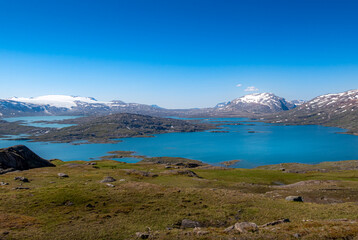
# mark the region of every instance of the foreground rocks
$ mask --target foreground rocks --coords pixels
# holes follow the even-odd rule
[[[14,180],[18,180],[24,182],[29,182],[29,180],[25,177],[21,177],[17,176],[19,177],[14,177]]]
[[[239,222],[241,223],[236,223],[236,224],[225,229],[224,232],[229,233],[233,232],[244,233],[253,232],[257,232],[259,229],[257,225],[257,224],[250,222]]]
[[[7,148],[0,149],[0,174],[1,174],[17,170],[26,170],[34,168],[47,167],[54,167],[55,165],[44,159],[40,157],[24,145],[18,145]]]
[[[103,177],[105,178],[99,182],[103,183],[107,183],[114,182],[117,180],[115,178],[108,176],[107,177]]]
[[[303,202],[303,197],[299,196],[289,196],[285,198],[286,201],[299,202]]]
[[[202,224],[199,222],[187,219],[183,219],[181,222],[180,227],[181,229],[192,228],[201,227]]]
[[[58,173],[57,175],[61,178],[68,178],[69,177],[68,174],[62,173]]]

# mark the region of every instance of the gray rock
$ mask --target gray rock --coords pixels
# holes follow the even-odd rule
[[[200,177],[194,172],[190,170],[180,170],[176,172],[178,173],[177,174],[181,175],[185,175],[191,177],[202,178]]]
[[[150,235],[149,233],[143,232],[137,232],[136,235],[137,238],[142,239],[148,239]]]
[[[224,230],[225,233],[227,233],[231,232],[235,230],[234,225],[233,225],[229,227]]]
[[[73,206],[74,204],[74,203],[70,201],[68,201],[64,202],[64,205],[67,206]]]
[[[237,223],[234,225],[234,229],[241,233],[254,232],[258,231],[258,227],[255,223],[249,222],[240,222],[242,223]]]
[[[88,162],[84,164],[88,165],[97,165],[97,163],[95,162]]]
[[[278,224],[287,223],[291,221],[287,218],[285,219],[281,219],[276,221],[270,222],[260,226],[260,227],[264,227],[278,225]]]
[[[29,181],[26,177],[22,177],[16,176],[18,177],[14,177],[14,180],[18,180],[24,182],[29,182]]]
[[[2,186],[9,185],[9,183],[4,182],[0,182],[1,187]]]
[[[201,236],[209,234],[209,231],[202,230],[200,227],[195,227],[193,230],[193,231],[196,235]]]
[[[121,179],[118,181],[122,182],[127,181],[125,179]]]
[[[117,180],[112,177],[108,176],[107,177],[103,177],[105,178],[99,182],[103,183],[107,183],[114,182]]]
[[[12,189],[15,190],[27,190],[31,188],[26,187],[16,187]]]
[[[62,178],[68,178],[69,176],[67,174],[63,173],[58,173],[58,176]]]
[[[4,148],[0,149],[0,163],[1,169],[0,173],[4,173],[9,171],[20,170],[26,170],[34,168],[45,167],[54,167],[55,165],[44,159],[40,157],[24,145],[17,145],[8,148]]]
[[[284,199],[288,201],[299,202],[303,202],[303,197],[299,196],[289,196]]]
[[[191,220],[187,219],[183,219],[181,222],[180,228],[183,229],[190,228],[201,227],[202,224],[196,221]]]
[[[115,185],[109,183],[105,184],[109,187],[115,187]]]
[[[297,238],[301,238],[301,235],[298,233],[296,233],[292,235],[294,236],[292,237]]]

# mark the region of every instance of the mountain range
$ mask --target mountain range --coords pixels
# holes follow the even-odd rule
[[[348,129],[348,133],[358,134],[358,90],[350,90],[346,92],[322,95],[306,102],[301,100],[288,101],[283,98],[271,93],[256,93],[243,96],[230,101],[217,104],[215,107],[207,108],[179,109],[167,109],[152,105],[133,103],[126,103],[122,101],[116,100],[108,102],[99,101],[93,98],[85,97],[78,97],[62,95],[50,95],[32,98],[13,98],[0,100],[0,117],[32,116],[49,115],[79,115],[96,116],[120,113],[127,113],[147,115],[164,117],[167,116],[190,117],[244,117],[259,118],[268,122],[284,124],[318,124],[328,126],[334,126]]]
[[[270,122],[277,123],[300,125],[316,124],[328,126],[333,126],[348,129],[348,133],[352,133],[358,135],[358,90],[352,90],[334,94],[328,94],[319,96],[289,111],[281,112],[267,118]]]
[[[0,100],[0,117],[6,117],[44,115],[100,115],[114,113],[131,113],[158,116],[223,116],[239,115],[242,116],[249,116],[257,114],[264,114],[285,111],[296,107],[296,104],[288,101],[271,93],[255,93],[238,98],[231,101],[219,104],[214,107],[210,108],[176,109],[167,109],[159,107],[156,105],[150,105],[134,103],[126,103],[122,101],[114,100],[109,102],[97,101],[95,98],[60,95],[49,95],[31,98],[15,97],[13,98]]]

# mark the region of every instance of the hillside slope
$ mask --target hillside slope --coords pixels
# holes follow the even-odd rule
[[[216,113],[225,113],[260,114],[274,113],[277,112],[286,111],[296,107],[296,105],[292,103],[287,101],[283,98],[275,95],[271,93],[254,93],[238,98],[226,103],[219,103],[215,109]]]
[[[184,120],[156,117],[136,114],[122,113],[121,113],[97,117],[87,117],[69,120],[72,123],[76,123],[76,126],[50,130],[48,133],[37,136],[33,136],[32,139],[38,141],[72,142],[80,141],[99,142],[104,143],[109,142],[113,142],[115,139],[129,137],[146,137],[155,134],[175,132],[191,132],[207,130],[215,127],[214,125],[208,124],[203,124]]]
[[[289,111],[279,113],[266,118],[269,122],[299,125],[317,124],[327,126],[341,127],[342,128],[348,129],[348,133],[358,134],[358,90],[351,90],[345,92],[334,94],[328,94],[317,97]]]

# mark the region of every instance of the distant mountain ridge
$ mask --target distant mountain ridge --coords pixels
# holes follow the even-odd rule
[[[217,116],[248,116],[260,114],[266,114],[284,111],[294,108],[295,104],[275,95],[271,93],[254,93],[226,102],[217,104],[215,107],[209,108],[175,109],[168,109],[162,108],[156,105],[150,105],[134,103],[128,103],[118,100],[114,100],[109,102],[99,101],[94,98],[62,95],[49,95],[30,98],[16,97],[4,100],[0,100],[0,117],[30,116],[37,115],[104,115],[114,113],[130,113],[157,116],[180,116],[184,117]]]
[[[327,126],[334,126],[348,129],[350,133],[358,134],[358,89],[356,90],[350,90],[345,92],[332,94],[327,94],[319,96],[287,112],[282,112],[268,118],[269,121],[276,123],[280,123],[300,125],[305,124],[319,124]]]
[[[261,114],[267,113],[271,113],[289,110],[296,107],[296,105],[288,101],[281,97],[279,97],[271,93],[253,93],[255,94],[250,94],[233,100],[229,102],[218,105],[217,106],[218,111],[225,112],[235,112],[239,111],[243,112]]]

